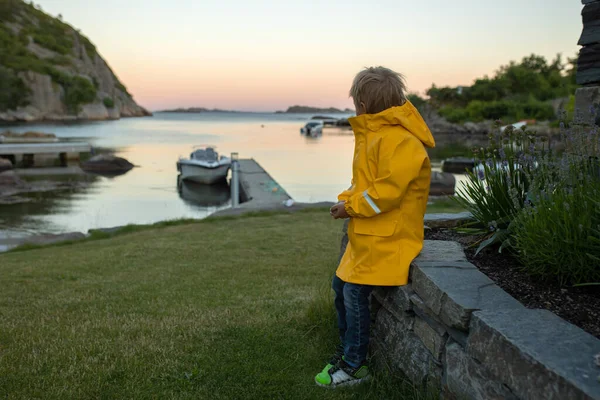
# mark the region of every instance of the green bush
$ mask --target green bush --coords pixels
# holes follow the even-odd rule
[[[71,65],[72,62],[70,58],[66,56],[60,55],[59,55],[49,59],[49,60],[51,64],[63,66],[67,66]]]
[[[416,94],[412,93],[407,95],[408,99],[418,110],[422,110],[423,106],[428,102],[425,99]]]
[[[484,168],[476,173],[469,173],[465,185],[457,189],[456,201],[472,213],[476,220],[490,229],[482,239],[478,250],[493,245],[501,244],[500,249],[510,248],[522,263],[522,267],[527,273],[545,280],[566,284],[578,284],[600,281],[600,134],[597,129],[575,125],[562,130],[561,151],[546,148],[545,140],[526,130],[515,130],[509,127],[503,133],[490,135],[490,145],[485,149],[481,149],[478,154]]]
[[[564,130],[562,143],[566,148],[560,153],[549,153],[538,158],[540,166],[530,175],[531,187],[529,197],[533,204],[524,210],[515,221],[513,245],[526,271],[543,279],[554,280],[563,284],[572,283],[577,284],[600,280],[600,139],[596,129],[576,125]]]
[[[13,70],[0,66],[0,111],[14,109],[28,105],[28,99],[30,91],[22,80]]]
[[[462,123],[468,121],[494,120],[499,119],[509,122],[525,119],[552,120],[556,119],[552,106],[547,102],[553,99],[566,97],[573,95],[577,86],[575,82],[576,66],[576,59],[570,59],[564,64],[560,56],[550,62],[540,56],[532,55],[525,58],[519,63],[512,62],[501,68],[493,78],[487,77],[476,80],[471,87],[440,87],[433,86],[427,92],[430,104],[440,110],[440,114],[450,121],[456,123]],[[571,68],[567,69],[570,64]]]
[[[62,86],[65,92],[64,101],[69,111],[75,114],[79,112],[80,105],[93,102],[96,98],[97,90],[93,83],[89,79],[79,76],[71,76],[55,68],[47,66],[43,71],[51,77],[53,81]]]
[[[460,143],[453,142],[446,145],[441,146],[437,146],[434,148],[428,148],[427,151],[429,156],[431,160],[441,161],[452,157],[468,157],[472,156],[472,147],[470,147]]]
[[[106,97],[108,98],[104,98],[103,102],[105,106],[105,107],[110,109],[114,108],[115,104],[113,99]]]
[[[596,183],[583,186],[575,186],[572,191],[562,190],[553,191],[520,214],[513,225],[514,237],[514,247],[525,271],[542,279],[557,281],[562,284],[596,282],[600,280],[600,204],[597,199],[600,195],[600,185]]]
[[[95,58],[96,53],[97,53],[95,45],[92,44],[90,40],[86,37],[80,34],[79,35],[79,39],[82,41],[88,55],[91,61],[92,59],[92,62]]]
[[[22,0],[0,0],[0,22],[14,22],[16,13],[21,10],[22,6]]]
[[[486,120],[502,120],[506,122],[514,122],[526,119],[549,120],[555,119],[555,114],[552,106],[548,103],[532,99],[525,100],[506,100],[487,102],[477,100],[470,102],[466,108],[458,108],[450,106],[444,107],[440,109],[439,113],[449,121],[454,123],[475,122]]]
[[[88,79],[79,76],[75,76],[70,79],[69,83],[63,86],[65,89],[65,103],[71,112],[75,113],[79,112],[80,105],[93,102],[96,98],[97,91],[92,82]]]
[[[455,123],[464,123],[470,119],[468,111],[465,109],[448,106],[440,109],[439,114],[444,117],[450,122]]]

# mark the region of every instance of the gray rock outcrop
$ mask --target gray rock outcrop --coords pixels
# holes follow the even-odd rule
[[[81,163],[81,168],[85,171],[100,174],[114,175],[126,173],[134,167],[128,160],[110,155],[98,155],[89,159],[88,161]]]
[[[14,122],[89,120],[102,120],[151,115],[147,110],[138,105],[90,41],[70,26],[41,12],[28,3],[15,1],[8,15],[0,19],[0,30],[8,35],[12,35],[7,43],[0,43],[0,55],[5,49],[8,56],[0,58],[0,66],[21,81],[29,94],[26,99],[17,106],[0,104],[0,121]],[[87,87],[90,93],[77,99],[79,88],[73,89],[69,97],[68,92],[71,79],[88,79]],[[68,43],[73,46],[69,50],[53,48],[52,41],[45,43],[37,37],[36,33],[43,37],[51,37],[57,43]],[[22,54],[20,59],[14,57],[15,47]],[[53,30],[40,32],[47,26],[52,26]],[[58,30],[62,31],[64,38],[56,34]]]
[[[12,162],[10,160],[2,158],[0,158],[0,173],[5,171],[10,170],[13,168]]]

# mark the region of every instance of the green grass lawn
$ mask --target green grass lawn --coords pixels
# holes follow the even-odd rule
[[[335,320],[329,284],[336,267],[342,222],[332,220],[324,210],[292,214],[216,219],[198,223],[148,229],[104,239],[0,255],[0,398],[103,399],[188,399],[423,399],[424,395],[407,384],[378,375],[371,383],[352,389],[333,391],[316,387],[313,380],[336,345]]]
[[[466,211],[466,209],[460,205],[450,197],[441,197],[437,198],[430,198],[430,203],[427,207],[427,213],[457,213]]]

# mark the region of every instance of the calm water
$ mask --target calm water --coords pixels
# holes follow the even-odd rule
[[[34,197],[36,201],[25,204],[0,207],[0,236],[19,236],[42,232],[54,233],[76,231],[134,223],[143,224],[178,218],[202,218],[230,205],[228,187],[208,188],[187,185],[178,193],[176,162],[179,156],[188,156],[195,145],[214,145],[222,155],[238,151],[240,158],[255,158],[295,200],[301,202],[334,201],[337,194],[348,186],[350,181],[353,146],[353,137],[350,130],[328,129],[321,138],[312,139],[301,136],[298,129],[313,115],[258,114],[244,113],[235,114],[205,113],[201,114],[157,114],[153,117],[71,125],[43,125],[11,127],[13,131],[21,132],[31,130],[55,133],[59,138],[86,141],[97,147],[116,149],[116,154],[129,160],[138,167],[124,175],[110,179],[101,177],[95,178],[88,188]]]
[[[34,202],[0,207],[0,238],[20,237],[38,233],[59,233],[132,224],[147,224],[165,220],[183,218],[203,218],[220,209],[230,207],[229,186],[207,187],[188,184],[178,191],[176,161],[181,156],[188,156],[194,145],[213,145],[223,155],[238,151],[240,158],[255,158],[297,202],[335,201],[338,193],[350,185],[354,139],[351,131],[337,128],[326,128],[321,138],[305,138],[298,131],[313,114],[229,113],[178,114],[157,114],[153,117],[69,125],[43,125],[10,127],[17,132],[32,130],[53,133],[62,139],[87,141],[95,147],[115,149],[117,156],[124,157],[138,166],[126,174],[115,178],[94,177],[87,188],[33,196]],[[52,179],[78,179],[74,176],[52,177]]]

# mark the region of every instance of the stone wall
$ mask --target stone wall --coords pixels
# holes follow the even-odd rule
[[[371,358],[375,367],[388,369],[393,374],[407,377],[416,385],[431,385],[440,389],[444,399],[474,399],[481,400],[504,399],[543,399],[547,400],[586,399],[600,399],[600,369],[595,365],[594,356],[600,353],[600,341],[577,327],[568,323],[549,311],[528,309],[496,285],[467,260],[461,246],[456,242],[426,241],[421,254],[412,264],[409,284],[402,287],[376,288],[371,299],[374,320],[371,345]],[[347,242],[346,238],[342,242],[342,252]]]
[[[594,123],[600,123],[600,119],[593,120],[590,110],[591,108],[600,109],[600,0],[581,0],[584,7],[582,12],[583,28],[582,34],[578,43],[582,47],[578,59],[577,84],[584,86],[577,90],[576,95],[576,107],[580,114],[580,116],[585,122]]]

